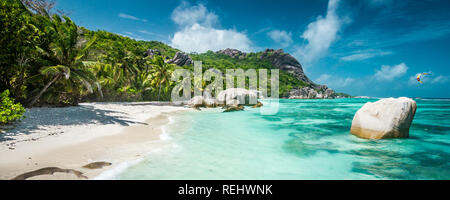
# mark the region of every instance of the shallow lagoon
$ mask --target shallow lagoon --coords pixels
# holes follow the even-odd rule
[[[223,113],[221,109],[211,109],[201,112],[188,112],[179,114],[171,118],[173,122],[165,128],[164,147],[150,154],[139,163],[130,167],[114,178],[121,179],[276,179],[450,179],[450,100],[417,100],[418,109],[410,131],[410,139],[395,139],[375,141],[360,139],[350,134],[349,131],[354,113],[368,101],[376,101],[364,99],[338,99],[336,100],[280,100],[280,110],[276,115],[266,116],[260,114],[259,109],[247,108],[245,112]]]

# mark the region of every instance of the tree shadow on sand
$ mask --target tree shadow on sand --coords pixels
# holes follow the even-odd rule
[[[64,125],[62,126],[84,125],[95,124],[102,125],[119,124],[123,126],[129,126],[135,124],[147,124],[136,121],[132,121],[123,117],[124,113],[119,111],[115,111],[96,108],[93,106],[84,105],[80,106],[59,108],[32,108],[25,114],[26,118],[17,123],[14,128],[6,130],[0,136],[0,141],[5,141],[12,140],[9,136],[14,136],[18,134],[30,134],[37,130],[39,130],[46,126],[57,126]]]

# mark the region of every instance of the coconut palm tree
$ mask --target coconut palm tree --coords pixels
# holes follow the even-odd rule
[[[161,92],[163,88],[166,92],[171,83],[171,78],[174,66],[173,64],[167,64],[161,56],[154,56],[152,64],[152,73],[153,71],[151,85],[154,87],[158,87],[158,101],[160,100]]]
[[[91,93],[92,91],[92,83],[96,83],[96,76],[87,68],[93,64],[92,62],[85,62],[82,60],[87,54],[88,50],[95,40],[95,38],[88,42],[83,41],[78,31],[78,27],[66,16],[63,21],[58,15],[54,15],[49,21],[47,28],[47,32],[53,36],[54,40],[48,53],[42,50],[42,53],[47,55],[51,61],[57,65],[42,67],[39,71],[40,73],[33,79],[45,77],[51,78],[50,80],[31,101],[28,106],[33,106],[37,101],[48,89],[54,83],[61,80],[67,80],[71,84],[85,85]]]

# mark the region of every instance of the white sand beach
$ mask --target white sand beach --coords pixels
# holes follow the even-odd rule
[[[135,161],[158,148],[163,126],[169,122],[168,117],[176,112],[190,110],[189,108],[172,106],[148,102],[150,103],[83,103],[76,107],[56,108],[32,108],[27,110],[26,117],[12,129],[4,130],[0,134],[0,179],[11,179],[21,174],[48,167],[57,167],[63,169],[73,169],[81,172],[90,179],[100,178],[105,176],[97,177],[104,172],[119,167],[123,167],[124,163]],[[58,173],[51,175],[43,175],[33,177],[29,179],[85,179],[72,174]],[[89,169],[81,167],[92,162],[108,162],[113,164],[99,169]]]

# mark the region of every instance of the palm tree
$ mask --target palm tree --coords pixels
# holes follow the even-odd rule
[[[170,85],[171,78],[174,66],[173,64],[169,64],[165,63],[163,58],[160,56],[155,56],[152,63],[152,73],[153,71],[151,85],[155,87],[159,87],[158,94],[158,101],[160,100],[161,90],[163,86],[166,91]]]
[[[92,65],[92,62],[83,62],[82,59],[87,55],[87,51],[94,42],[95,39],[90,40],[86,45],[80,44],[80,35],[78,31],[78,27],[67,17],[64,17],[64,21],[57,15],[55,15],[49,20],[48,31],[54,37],[55,42],[51,44],[50,52],[41,52],[48,56],[56,65],[43,67],[38,71],[41,73],[36,76],[50,77],[50,80],[31,101],[28,106],[33,106],[37,101],[48,89],[54,83],[64,78],[72,83],[75,83],[86,86],[91,93],[92,91],[92,83],[96,82],[96,77],[92,72],[88,70],[88,67]]]
[[[110,44],[105,59],[106,62],[111,64],[114,69],[115,73],[114,74],[114,78],[121,87],[127,88],[131,87],[133,77],[138,75],[139,69],[135,62],[140,59],[131,52],[127,50],[126,44],[121,41],[115,41],[111,46]],[[126,93],[126,90],[123,91]]]
[[[151,83],[152,79],[152,75],[150,72],[141,71],[138,75],[137,74],[133,83],[133,88],[135,88],[140,95],[141,93],[141,97],[143,97],[143,95],[146,91],[150,91],[152,90]]]

